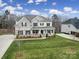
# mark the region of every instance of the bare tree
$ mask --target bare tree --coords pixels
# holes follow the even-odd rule
[[[57,33],[61,32],[61,22],[59,18],[55,13],[52,17],[52,26],[55,27],[55,32]]]

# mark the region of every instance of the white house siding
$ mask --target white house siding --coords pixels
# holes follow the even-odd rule
[[[20,20],[21,21],[16,22],[16,26],[14,27],[19,28],[20,28],[20,29],[25,27],[26,28],[30,28],[31,24],[29,20],[24,17]],[[27,23],[27,26],[22,26],[22,22],[25,23]]]
[[[17,34],[19,33],[17,32],[22,30],[23,31],[23,35],[25,35],[25,31],[28,30],[32,29],[31,28],[31,24],[29,20],[24,17],[20,20],[21,21],[16,22],[15,30],[15,34]],[[22,23],[27,23],[27,26],[22,26]]]
[[[50,23],[51,28],[52,26],[52,22],[32,22],[32,27],[33,25],[33,23],[37,23],[39,25],[36,27],[47,27],[47,23]],[[39,24],[44,23],[44,25],[41,25]]]
[[[50,23],[50,26],[52,26],[52,22],[38,22],[38,26],[41,27],[47,27],[47,23]],[[39,24],[44,23],[44,25],[43,26]]]
[[[33,31],[36,30],[37,31],[38,29],[38,35],[40,35],[41,34],[41,30],[43,30],[44,33],[42,33],[46,35],[47,33],[48,35],[48,30],[52,32],[49,34],[53,35],[55,30],[54,26],[53,28],[52,26],[52,22],[48,21],[47,21],[44,19],[38,16],[34,18],[30,21],[31,20],[29,20],[25,17],[24,16],[21,20],[20,18],[20,21],[16,22],[15,29],[15,33],[17,36],[19,31],[23,31],[23,35],[26,35],[26,31],[30,31],[30,34],[28,35],[34,35]],[[25,23],[27,23],[27,26],[22,26],[22,22]],[[37,26],[33,26],[33,23],[37,23],[39,25]],[[40,23],[44,23],[45,24],[41,26]],[[50,23],[50,26],[47,26],[47,23]],[[36,28],[35,29],[35,27],[36,27]],[[37,34],[36,33],[36,35],[37,35]]]
[[[76,31],[76,28],[71,24],[62,24],[61,27],[61,32],[67,33],[71,33],[71,31]]]
[[[45,20],[39,16],[38,16],[33,19],[32,20],[32,25],[34,23],[38,23],[38,26],[36,27],[45,27],[47,26],[47,23],[50,23],[51,28],[52,26],[52,22],[50,20],[48,21]],[[42,26],[40,24],[40,23],[44,23],[44,25]]]

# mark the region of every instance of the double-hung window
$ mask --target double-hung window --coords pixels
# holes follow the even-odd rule
[[[18,31],[18,35],[23,35],[23,31],[21,30],[22,31]]]
[[[47,26],[50,26],[50,23],[47,23]]]
[[[40,26],[44,26],[44,23],[40,23]]]
[[[38,26],[38,24],[37,23],[33,23],[33,26]]]
[[[20,23],[23,25],[21,26],[27,26],[27,23],[23,23],[24,22]]]

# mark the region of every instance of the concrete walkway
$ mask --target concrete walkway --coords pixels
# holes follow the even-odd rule
[[[13,35],[0,35],[0,59],[1,59],[11,44],[14,40],[15,36]]]
[[[60,33],[61,34],[56,34],[56,35],[66,38],[77,41],[79,41],[79,38],[74,36],[75,35],[71,35]]]

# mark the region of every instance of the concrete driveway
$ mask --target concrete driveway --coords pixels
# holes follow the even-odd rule
[[[56,35],[66,38],[77,41],[79,41],[79,38],[74,36],[75,35],[71,35],[60,33],[61,34],[56,34]]]
[[[0,59],[1,59],[11,44],[14,40],[15,36],[13,35],[0,35]]]

